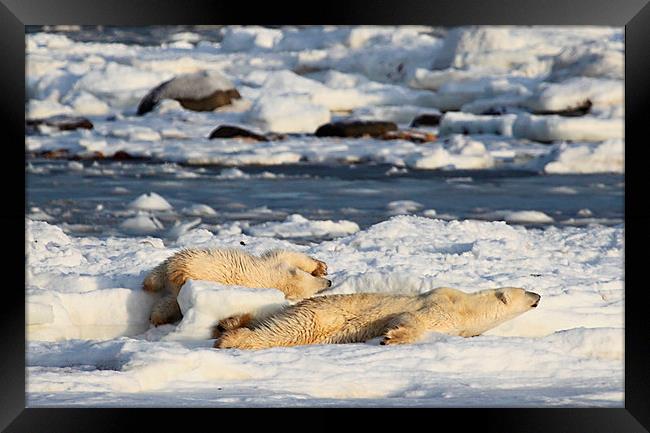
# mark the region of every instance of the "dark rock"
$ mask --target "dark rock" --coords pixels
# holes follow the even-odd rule
[[[583,116],[589,113],[593,103],[589,100],[587,100],[575,107],[571,107],[563,110],[555,111],[537,111],[532,114],[539,115],[558,115],[568,117],[576,117]]]
[[[266,137],[255,133],[240,127],[228,125],[220,125],[209,134],[209,139],[224,138],[222,139],[233,138],[247,138],[252,139],[258,141],[269,141]]]
[[[412,127],[427,126],[435,126],[439,125],[442,115],[437,113],[435,114],[424,114],[420,115],[413,119],[410,126]]]
[[[397,131],[397,126],[394,122],[380,121],[349,121],[347,122],[335,122],[322,125],[316,130],[315,135],[319,137],[361,137],[366,136],[377,137],[381,136],[390,131]]]
[[[143,160],[148,158],[134,156],[125,151],[119,151],[115,152],[111,157],[111,159],[116,160]]]
[[[181,98],[176,99],[184,108],[195,111],[211,111],[222,106],[229,105],[231,104],[233,100],[242,98],[237,89],[230,89],[228,90],[218,90],[207,97],[199,99]]]
[[[66,131],[80,129],[92,129],[95,127],[89,119],[82,117],[77,117],[62,115],[58,115],[43,119],[26,119],[26,134],[33,134],[38,133],[38,125],[44,125],[56,128],[62,131]]]
[[[45,151],[37,155],[43,158],[50,159],[57,159],[68,158],[69,156],[69,151],[66,149],[57,149],[53,150]]]
[[[178,101],[184,108],[195,111],[211,111],[222,106],[231,104],[233,100],[242,98],[233,83],[220,74],[213,71],[202,71],[197,73],[183,74],[162,83],[146,94],[140,102],[137,109],[137,114],[142,115],[152,111],[163,99],[172,99]]]

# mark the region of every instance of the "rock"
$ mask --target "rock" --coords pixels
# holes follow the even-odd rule
[[[426,132],[409,130],[400,130],[398,131],[390,131],[379,137],[376,138],[387,140],[400,139],[417,143],[432,142],[437,140],[437,136],[434,134]]]
[[[315,135],[319,137],[360,137],[364,136],[379,137],[391,131],[397,131],[397,126],[394,122],[380,121],[346,121],[342,122],[333,122],[322,125],[316,130]]]
[[[222,106],[231,104],[234,99],[240,99],[241,96],[231,81],[216,71],[199,71],[201,72],[180,75],[159,85],[153,89],[140,101],[137,111],[138,116],[152,111],[163,99],[172,99],[178,101],[184,108],[195,111],[211,111]]]
[[[240,127],[228,125],[220,125],[209,134],[209,139],[224,138],[241,138],[252,139],[258,141],[270,141],[267,137],[250,131]]]
[[[412,121],[410,125],[411,127],[428,126],[435,126],[439,125],[442,114],[423,114],[418,116]]]
[[[563,110],[553,111],[534,111],[533,114],[538,115],[552,115],[554,114],[567,117],[577,117],[586,115],[590,110],[592,106],[592,102],[590,100],[586,100],[581,104],[575,107],[568,108]]]
[[[76,117],[64,115],[58,115],[43,119],[26,119],[26,134],[34,134],[38,133],[38,125],[44,125],[55,128],[62,131],[66,131],[80,129],[93,129],[94,127],[93,123],[88,119],[83,117]]]

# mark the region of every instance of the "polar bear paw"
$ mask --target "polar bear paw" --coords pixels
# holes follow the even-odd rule
[[[225,332],[246,326],[252,319],[252,315],[247,313],[245,314],[237,315],[226,318],[221,320],[215,324],[212,328],[212,338],[218,338]]]
[[[409,327],[400,325],[387,331],[384,336],[380,344],[385,345],[404,344],[414,342],[414,336],[412,331]]]
[[[314,276],[319,277],[326,275],[327,275],[327,264],[324,262],[316,259],[312,259],[316,262],[316,269],[310,273]]]

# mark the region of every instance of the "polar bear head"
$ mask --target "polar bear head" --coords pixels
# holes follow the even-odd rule
[[[491,289],[481,291],[470,295],[471,300],[469,303],[476,314],[473,315],[474,319],[468,322],[475,322],[469,327],[481,331],[472,335],[477,335],[490,329],[506,321],[514,318],[532,309],[537,307],[541,298],[539,294],[521,288],[511,287],[505,287],[501,288]]]
[[[287,299],[296,300],[310,297],[315,294],[332,286],[331,280],[321,277],[314,276],[296,267],[282,263],[276,266],[275,275],[277,280],[276,287],[284,293]]]
[[[454,323],[454,327],[460,336],[471,336],[478,335],[506,321],[514,318],[538,306],[541,296],[536,293],[513,287],[503,287],[484,290],[472,293],[466,293],[459,290],[448,288],[439,288],[430,293],[431,300],[445,310]]]

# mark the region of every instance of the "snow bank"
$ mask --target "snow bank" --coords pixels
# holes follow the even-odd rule
[[[174,331],[166,336],[165,339],[188,339],[205,340],[211,338],[211,327],[218,321],[238,314],[249,313],[256,317],[263,317],[279,309],[288,304],[283,293],[275,289],[251,288],[221,285],[213,282],[189,280],[181,289],[178,296],[178,302],[184,317]]]
[[[492,406],[623,406],[623,227],[592,226],[535,230],[502,222],[447,221],[411,216],[398,216],[346,237],[302,247],[279,239],[246,236],[246,251],[256,254],[277,246],[302,251],[327,262],[333,286],[327,293],[387,292],[392,293],[419,293],[441,286],[453,286],[469,292],[500,286],[518,286],[542,294],[540,307],[471,340],[430,333],[419,343],[397,347],[381,347],[376,339],[360,344],[303,346],[250,352],[212,349],[207,334],[215,320],[250,308],[261,314],[285,304],[278,290],[222,286],[211,282],[189,281],[182,289],[178,300],[186,317],[178,324],[151,328],[146,321],[156,296],[141,290],[143,275],[182,246],[211,247],[238,245],[242,235],[213,235],[204,230],[191,230],[167,248],[156,238],[111,238],[71,237],[46,222],[27,221],[27,405],[173,406],[178,405],[235,406],[301,405]]]
[[[27,290],[26,322],[27,340],[96,339],[110,339],[120,336],[141,334],[149,328],[149,316],[155,297],[144,292],[125,288],[108,288],[80,293],[59,293],[46,290]]]

